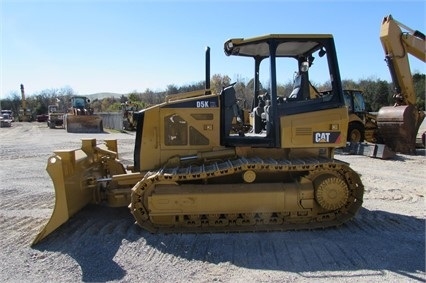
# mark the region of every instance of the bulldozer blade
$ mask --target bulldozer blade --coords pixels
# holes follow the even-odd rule
[[[100,116],[92,115],[67,115],[65,129],[66,127],[67,132],[74,133],[102,133],[103,131],[103,121],[101,117]]]
[[[94,203],[99,202],[99,195],[97,189],[97,180],[105,176],[101,162],[100,154],[111,152],[113,158],[117,157],[116,148],[116,140],[108,141],[103,153],[99,152],[103,150],[96,146],[96,139],[83,139],[81,149],[71,150],[60,150],[54,151],[54,155],[49,157],[46,169],[53,182],[55,193],[55,203],[52,215],[45,227],[41,230],[31,245],[35,245],[67,221],[72,216],[88,204],[92,202]]]

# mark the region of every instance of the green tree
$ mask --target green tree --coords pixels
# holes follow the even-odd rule
[[[203,81],[198,81],[200,82],[184,85],[178,88],[178,93],[182,93],[194,91],[199,90],[204,90],[205,88],[205,82]]]
[[[170,85],[167,85],[166,95],[171,95],[176,94],[180,91],[179,90],[177,86],[173,84],[168,84]]]
[[[137,101],[141,101],[141,93],[136,92],[138,91],[134,91],[130,93],[126,96],[128,96],[128,100],[132,101],[133,102]]]
[[[94,99],[90,104],[91,108],[93,108],[95,114],[96,113],[102,112],[102,101],[98,99]]]
[[[342,80],[342,83],[343,89],[356,90],[358,89],[359,86],[360,85],[353,80],[351,79],[345,79],[347,80]]]
[[[226,75],[214,74],[211,79],[210,82],[211,89],[213,93],[220,93],[223,88],[229,85],[230,85],[231,81],[230,77]]]
[[[363,91],[366,104],[367,111],[373,111],[373,112],[377,111],[384,106],[388,106],[392,104],[391,100],[390,85],[387,81],[379,80],[365,79],[359,81],[359,89]]]
[[[121,102],[115,102],[109,105],[108,106],[106,110],[106,112],[120,112],[121,110]]]
[[[128,99],[125,95],[121,95],[120,99],[120,103],[126,103],[124,102],[128,101]]]
[[[425,108],[426,90],[426,83],[425,85],[426,76],[425,74],[421,74],[417,73],[413,75],[413,81],[416,97],[416,104],[419,110],[421,110],[425,111],[426,107]]]

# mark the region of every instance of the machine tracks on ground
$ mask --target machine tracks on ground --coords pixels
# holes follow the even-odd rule
[[[133,189],[130,208],[139,225],[152,232],[216,232],[279,231],[320,228],[340,225],[353,217],[361,206],[364,188],[358,175],[345,163],[338,160],[322,158],[283,160],[269,158],[263,159],[257,158],[241,158],[194,166],[165,168],[147,174]],[[228,200],[229,206],[224,204],[221,211],[204,204],[209,200],[214,202],[215,195],[219,195],[218,200]],[[238,180],[239,184],[228,183],[231,180]],[[241,202],[246,202],[246,204],[236,205]],[[262,206],[268,208],[262,211]]]

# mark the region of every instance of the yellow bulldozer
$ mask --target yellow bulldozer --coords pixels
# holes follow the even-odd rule
[[[137,223],[147,231],[189,233],[210,232],[277,231],[322,228],[341,225],[354,217],[362,204],[364,188],[359,175],[345,162],[335,159],[334,150],[346,144],[348,125],[348,113],[343,94],[336,51],[333,36],[329,34],[306,35],[302,34],[272,34],[250,38],[236,38],[225,41],[224,49],[226,56],[250,58],[253,63],[254,87],[252,109],[252,131],[236,133],[234,120],[243,122],[234,85],[227,86],[219,93],[212,93],[210,86],[210,60],[206,60],[206,87],[202,90],[168,96],[163,103],[146,108],[134,114],[137,119],[134,150],[134,165],[125,167],[119,160],[117,141],[113,139],[98,143],[97,139],[83,139],[81,149],[55,151],[48,159],[47,170],[55,186],[56,201],[52,217],[32,243],[39,242],[89,203],[102,203],[115,207],[128,206]],[[286,72],[291,76],[295,69],[300,77],[291,94],[277,96],[277,81],[283,77],[277,75]],[[330,81],[331,91],[312,97],[309,92],[309,78],[322,78]],[[267,93],[260,92],[260,77],[270,81]],[[210,58],[208,47],[205,58]],[[314,59],[321,62],[313,65]]]
[[[68,133],[103,133],[103,124],[102,117],[94,114],[94,110],[90,106],[90,101],[87,97],[81,96],[74,96],[70,98],[71,107],[69,108],[68,113],[64,115],[64,126]]]

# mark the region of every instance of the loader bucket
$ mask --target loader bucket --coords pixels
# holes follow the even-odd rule
[[[390,106],[381,108],[377,116],[377,121],[379,137],[383,140],[383,143],[390,147],[393,151],[402,153],[403,154],[415,154],[417,132],[420,125],[424,118],[416,108],[412,105],[406,105],[402,106]]]
[[[101,117],[96,115],[67,115],[66,118],[66,125],[65,125],[67,132],[74,133],[102,133],[103,131],[103,122]]]
[[[54,151],[54,155],[49,157],[46,169],[53,182],[55,193],[55,203],[52,215],[45,227],[41,230],[32,243],[33,246],[40,241],[64,223],[71,217],[91,202],[99,202],[99,195],[97,189],[97,180],[107,175],[102,166],[102,156],[110,155],[114,160],[117,156],[116,152],[117,148],[115,140],[107,141],[106,146],[96,146],[96,139],[83,139],[81,149],[71,150],[60,150]]]

